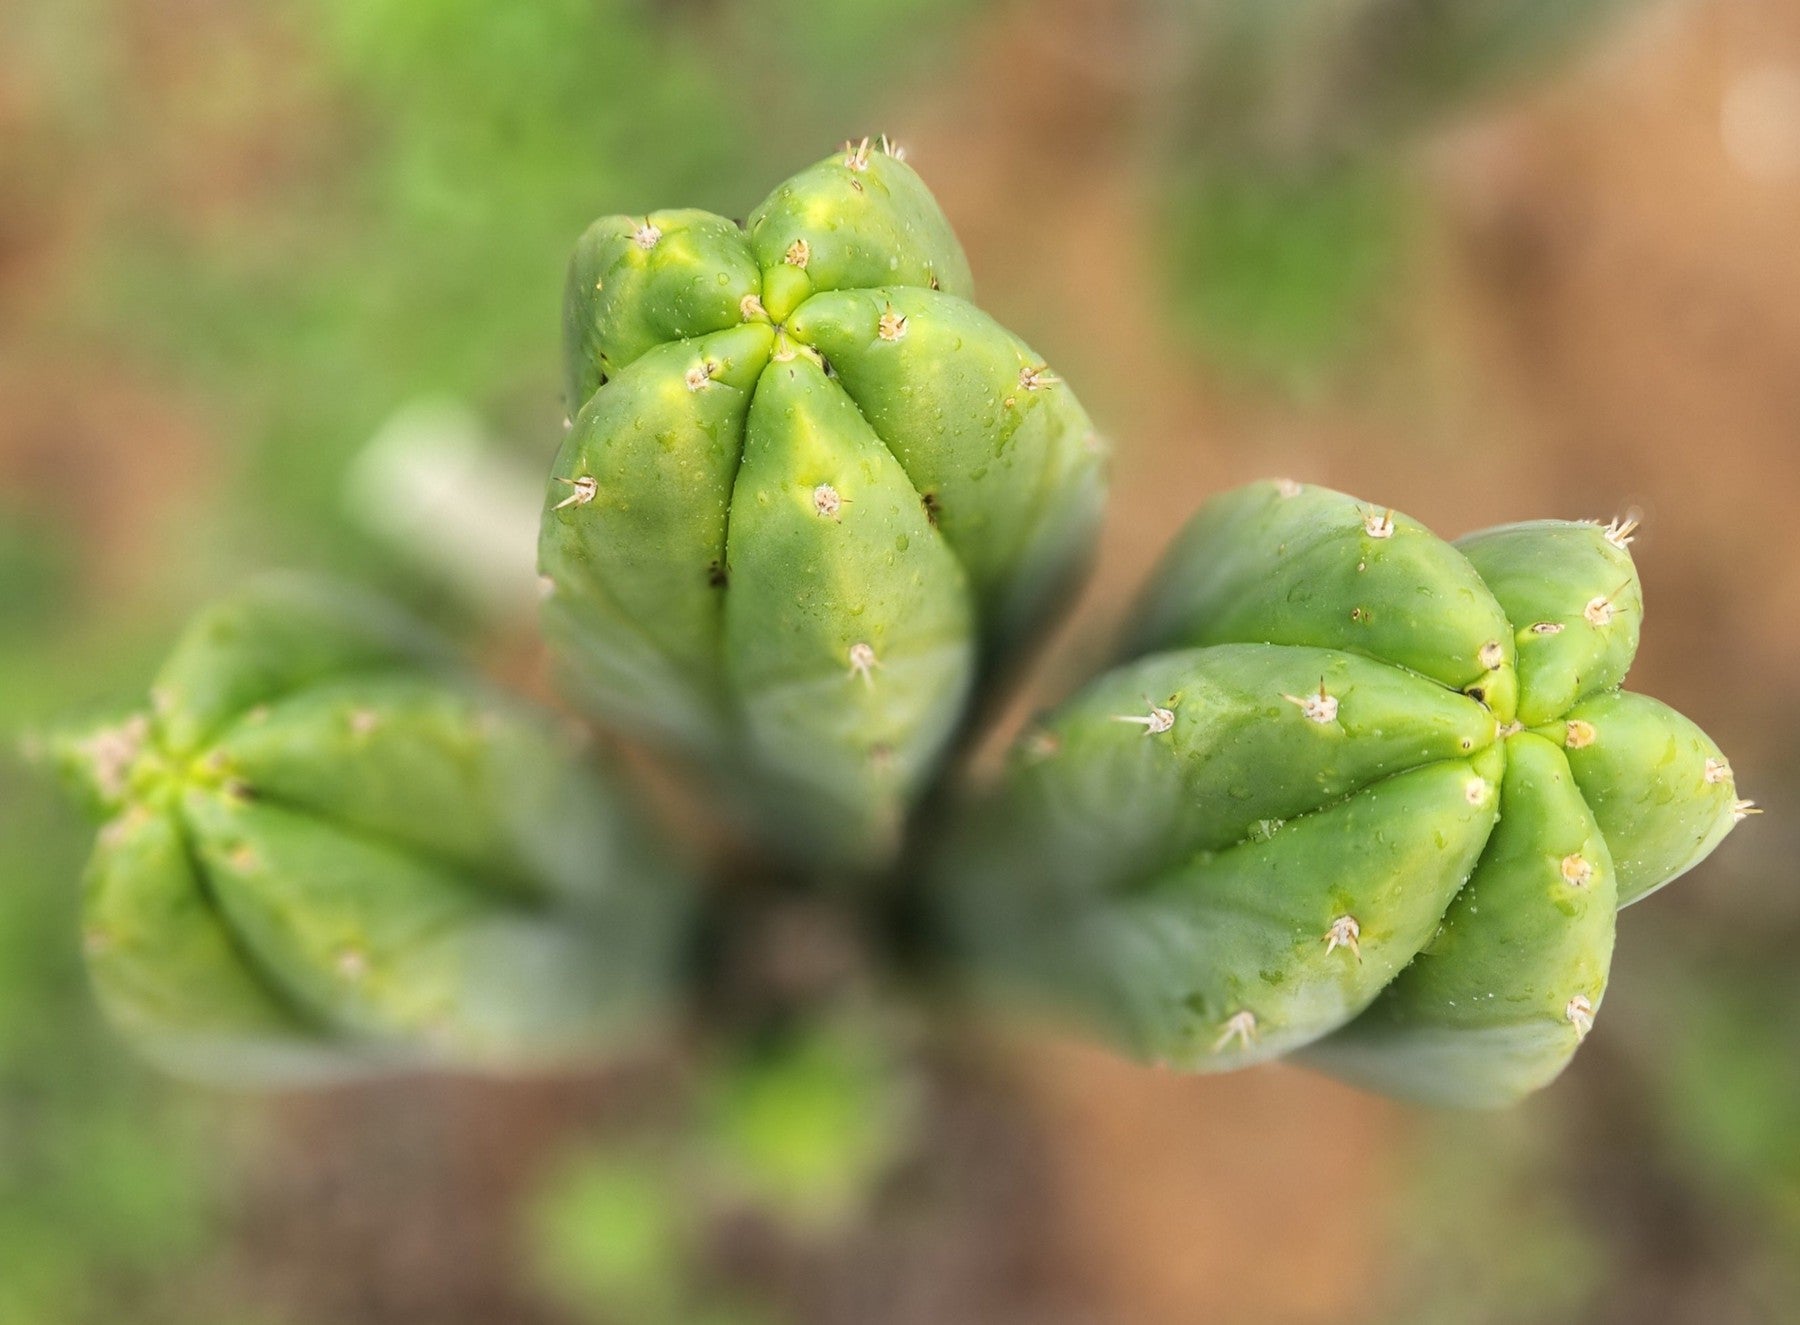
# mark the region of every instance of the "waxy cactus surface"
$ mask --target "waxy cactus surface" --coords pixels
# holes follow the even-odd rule
[[[1659,702],[1619,688],[1637,647],[1643,607],[1626,526],[1542,521],[1487,530],[1450,545],[1404,515],[1324,489],[1282,482],[1246,486],[1208,504],[1178,539],[1134,615],[1129,662],[1102,677],[1022,739],[1005,783],[956,838],[944,870],[946,904],[973,959],[1095,1017],[1137,1053],[1187,1070],[1225,1070],[1291,1053],[1362,1086],[1420,1100],[1461,1105],[1505,1104],[1552,1080],[1590,1029],[1606,988],[1616,912],[1698,864],[1746,812],[1725,757],[1694,724]]]
[[[292,1079],[414,1064],[515,1067],[566,1062],[615,1043],[671,993],[693,899],[688,882],[650,847],[618,793],[582,764],[538,718],[457,676],[432,638],[376,603],[307,581],[267,580],[199,615],[158,674],[147,710],[57,745],[56,754],[105,822],[88,870],[84,903],[85,953],[97,996],[114,1022],[150,1055],[177,1072],[225,1080]]]
[[[879,863],[894,847],[908,805],[934,771],[984,677],[1046,618],[1087,556],[1101,509],[1103,448],[1072,392],[1036,353],[974,306],[966,258],[927,188],[886,142],[854,144],[785,182],[742,224],[692,209],[599,219],[581,239],[571,266],[564,312],[571,427],[554,466],[540,542],[548,631],[583,697],[608,722],[670,742],[713,768],[775,838],[812,861],[853,866]]]

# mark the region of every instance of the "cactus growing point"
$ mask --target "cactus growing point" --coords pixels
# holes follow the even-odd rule
[[[1546,520],[1485,531],[1451,546],[1405,516],[1322,488],[1264,482],[1211,501],[1179,537],[1134,615],[1128,663],[1103,676],[1023,739],[1001,790],[960,832],[942,870],[945,904],[974,959],[1067,999],[1141,1054],[1193,1071],[1223,1070],[1291,1053],[1361,1085],[1413,1098],[1465,1105],[1505,1104],[1553,1079],[1589,1031],[1605,990],[1616,912],[1698,864],[1746,812],[1723,754],[1689,721],[1660,703],[1619,689],[1638,643],[1643,604],[1625,527]]]
[[[909,802],[924,785],[964,717],[972,690],[1046,618],[1086,558],[1100,516],[1103,448],[1075,397],[1038,355],[973,305],[967,259],[928,190],[885,139],[851,145],[779,186],[743,225],[692,209],[602,218],[583,235],[571,264],[565,304],[566,378],[572,423],[551,477],[540,544],[546,627],[582,696],[609,722],[665,740],[729,776],[720,782],[748,793],[757,815],[816,861],[874,864],[890,853]]]

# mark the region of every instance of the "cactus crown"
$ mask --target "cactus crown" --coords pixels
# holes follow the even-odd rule
[[[939,762],[981,673],[1038,623],[1087,552],[1099,514],[1102,448],[1074,395],[1031,349],[973,306],[969,267],[947,222],[918,177],[886,141],[855,143],[778,187],[743,226],[701,211],[602,218],[580,240],[564,303],[571,429],[554,466],[540,548],[548,630],[584,694],[608,720],[667,740],[755,785],[755,815],[824,859],[871,864],[891,851],[904,809]]]
[[[1223,1069],[1308,1047],[1314,1062],[1384,1091],[1464,1104],[1508,1101],[1554,1076],[1586,1033],[1604,990],[1616,909],[1661,886],[1707,855],[1742,813],[1725,759],[1699,729],[1662,704],[1618,689],[1637,646],[1643,603],[1624,528],[1548,520],[1490,530],[1450,546],[1407,517],[1322,488],[1266,482],[1212,501],[1180,536],[1134,616],[1133,662],[1107,675],[1023,741],[998,809],[982,822],[996,838],[994,875],[1064,903],[1037,927],[1064,971],[1087,970],[1085,994],[1141,1052],[1199,1070]]]

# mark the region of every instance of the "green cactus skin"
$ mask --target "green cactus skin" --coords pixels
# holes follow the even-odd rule
[[[58,756],[105,821],[86,877],[84,919],[87,962],[99,1000],[113,1021],[152,1058],[180,1074],[231,1082],[279,1082],[405,1066],[520,1068],[568,1062],[629,1035],[673,985],[693,896],[690,882],[644,838],[619,796],[535,717],[454,675],[435,640],[379,604],[313,582],[272,578],[201,613],[179,642],[154,683],[149,711],[59,744]]]
[[[906,810],[950,745],[980,680],[1046,620],[1088,558],[1101,513],[1104,449],[1075,397],[1030,349],[974,306],[968,265],[937,203],[895,150],[863,141],[791,178],[739,226],[698,210],[602,218],[583,235],[571,264],[565,307],[566,376],[572,423],[553,470],[540,542],[546,629],[582,700],[613,725],[671,743],[749,793],[753,811],[777,838],[811,861],[851,868],[876,864],[894,849]]]
[[[1605,990],[1617,911],[1699,863],[1746,812],[1723,755],[1692,723],[1656,701],[1619,690],[1638,643],[1643,604],[1624,526],[1544,521],[1490,530],[1449,545],[1407,517],[1329,490],[1285,482],[1248,485],[1209,503],[1180,535],[1132,616],[1128,662],[1103,676],[1022,738],[999,789],[954,832],[937,872],[950,924],[975,969],[1061,1000],[1136,1053],[1189,1071],[1227,1070],[1289,1053],[1364,1087],[1419,1101],[1470,1107],[1508,1104],[1554,1079],[1588,1031]]]

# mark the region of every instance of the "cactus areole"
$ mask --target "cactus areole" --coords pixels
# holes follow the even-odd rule
[[[1022,740],[1005,786],[958,840],[952,905],[981,964],[1024,970],[1032,987],[1060,992],[1142,1055],[1189,1070],[1226,1070],[1291,1052],[1363,1086],[1426,1101],[1477,1106],[1509,1102],[1553,1079],[1590,1029],[1605,990],[1617,912],[1700,862],[1747,812],[1724,756],[1696,726],[1661,703],[1620,689],[1638,642],[1643,605],[1626,526],[1544,521],[1492,529],[1449,545],[1406,516],[1321,488],[1275,481],[1239,489],[1208,504],[1178,539],[1135,614],[1129,662],[1101,678]]]
[[[1088,554],[1101,510],[1103,447],[1071,391],[1041,357],[972,304],[969,266],[945,218],[916,174],[886,141],[855,143],[779,186],[742,224],[696,210],[601,218],[582,236],[571,265],[564,308],[571,423],[548,488],[540,548],[548,631],[580,695],[609,723],[670,742],[714,768],[801,856],[831,864],[876,864],[893,849],[908,805],[936,768],[981,678],[1054,609]]]

